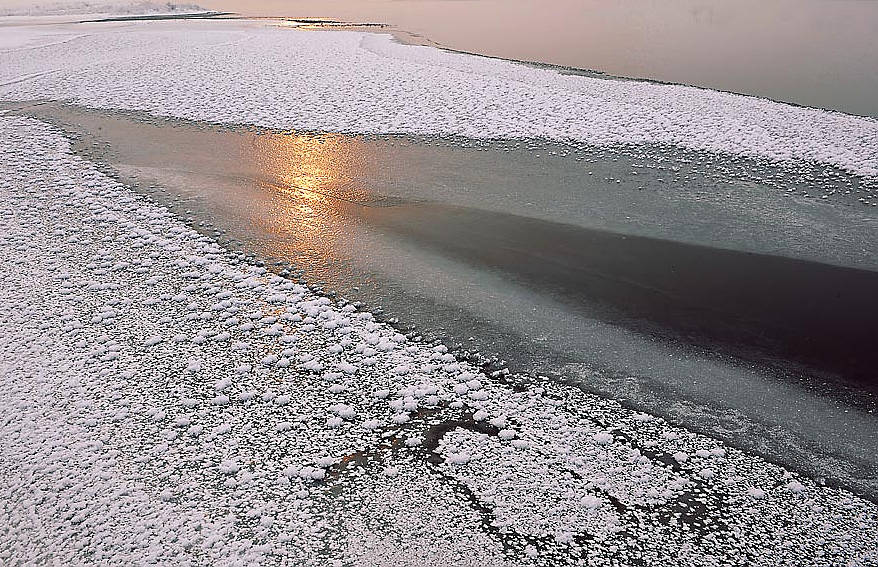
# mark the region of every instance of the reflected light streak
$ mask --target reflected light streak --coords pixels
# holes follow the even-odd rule
[[[371,173],[375,162],[374,151],[357,139],[335,134],[262,134],[250,133],[242,141],[242,156],[255,171],[262,187],[268,191],[268,212],[261,215],[255,222],[279,237],[265,244],[272,256],[297,257],[306,265],[331,265],[346,254],[339,251],[352,245],[350,216],[355,216],[359,208],[375,200],[375,196],[364,188],[364,181]]]

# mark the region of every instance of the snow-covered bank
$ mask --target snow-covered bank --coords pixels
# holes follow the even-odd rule
[[[0,53],[0,97],[7,99],[71,99],[83,105],[104,108],[139,109],[157,114],[212,121],[343,132],[399,132],[429,134],[456,134],[474,137],[541,137],[598,144],[629,143],[667,143],[689,148],[779,160],[806,160],[841,167],[855,174],[878,177],[878,120],[798,107],[755,98],[688,87],[575,76],[502,61],[395,43],[390,36],[350,32],[317,33],[271,27],[263,23],[227,21],[223,22],[132,24],[120,32],[111,28],[64,44]]]
[[[875,560],[878,523],[877,507],[845,492],[826,488],[744,453],[574,389],[547,383],[520,389],[502,373],[491,377],[456,359],[442,347],[407,338],[350,305],[330,301],[293,282],[244,263],[70,153],[68,142],[49,127],[31,119],[0,117],[0,309],[5,324],[0,331],[0,477],[3,483],[0,559],[5,563],[130,563],[147,559],[184,564],[281,563],[298,565],[338,559],[343,564],[452,565],[645,563],[649,564],[866,565]]]
[[[137,0],[126,2],[94,2],[74,0],[47,2],[39,4],[25,3],[0,10],[0,17],[43,17],[93,14],[116,15],[172,15],[204,12],[207,11],[195,4],[178,4],[171,2],[162,3],[145,0]]]

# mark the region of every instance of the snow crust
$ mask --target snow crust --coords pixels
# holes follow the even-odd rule
[[[862,176],[878,177],[878,120],[789,105],[762,99],[682,86],[577,76],[515,63],[396,43],[387,35],[353,32],[310,32],[250,22],[135,23],[121,31],[109,29],[57,45],[0,53],[0,97],[7,99],[69,99],[89,107],[144,110],[155,114],[228,123],[247,123],[270,127],[354,133],[409,133],[435,135],[460,135],[477,138],[543,138],[601,145],[625,143],[665,144],[787,162],[806,161],[835,166]]]
[[[71,0],[37,3],[28,3],[17,7],[13,6],[5,9],[0,9],[0,17],[79,15],[86,14],[117,15],[143,15],[174,14],[204,12],[205,10],[195,4],[179,4],[171,2],[153,2],[145,0],[139,0],[124,2],[98,2]]]
[[[538,379],[519,388],[504,370],[486,372],[457,358],[443,344],[422,344],[343,300],[336,301],[229,252],[70,152],[69,142],[53,128],[29,118],[0,117],[0,343],[0,564],[346,565],[867,565],[875,558],[878,521],[875,505],[704,437],[567,386]]]
[[[83,34],[63,29],[48,30],[43,27],[22,25],[3,27],[3,32],[0,36],[0,51],[10,51],[20,49],[30,49],[65,43]]]

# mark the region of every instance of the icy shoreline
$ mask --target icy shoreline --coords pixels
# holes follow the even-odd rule
[[[616,143],[656,143],[795,163],[804,161],[836,166],[861,176],[878,177],[878,120],[783,104],[763,99],[682,86],[568,75],[509,62],[397,43],[390,36],[356,32],[319,33],[270,27],[260,22],[169,22],[127,25],[123,31],[92,25],[88,34],[58,46],[47,45],[1,52],[0,97],[7,99],[67,99],[91,107],[142,110],[159,115],[219,122],[353,133],[397,133],[457,135],[479,138],[537,137],[601,145]]]
[[[451,564],[561,564],[645,561],[684,564],[867,564],[874,559],[878,517],[875,506],[843,491],[825,488],[764,461],[608,401],[556,384],[531,384],[522,391],[502,373],[490,377],[457,360],[440,345],[421,344],[345,304],[333,302],[296,283],[244,263],[70,153],[68,142],[50,127],[30,119],[0,117],[2,311],[8,325],[3,328],[0,474],[11,490],[0,504],[10,521],[3,529],[0,556],[4,561],[127,562],[147,557],[184,564],[219,563],[313,564],[330,558],[345,564],[424,564],[441,559]]]

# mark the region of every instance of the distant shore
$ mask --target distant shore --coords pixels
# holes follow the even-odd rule
[[[428,45],[512,60],[541,62],[561,67],[589,69],[613,75],[699,86],[865,116],[878,117],[878,100],[871,93],[878,92],[878,40],[873,32],[878,26],[878,11],[871,3],[848,0],[825,2],[814,0],[748,0],[732,3],[715,0],[679,0],[646,4],[624,0],[609,4],[595,0],[558,0],[550,11],[536,3],[517,1],[438,2],[402,0],[361,3],[345,0],[332,2],[256,0],[245,4],[237,0],[208,0],[205,4],[211,9],[238,12],[245,16],[308,17],[357,22],[382,22],[394,29],[407,30],[409,37]]]

